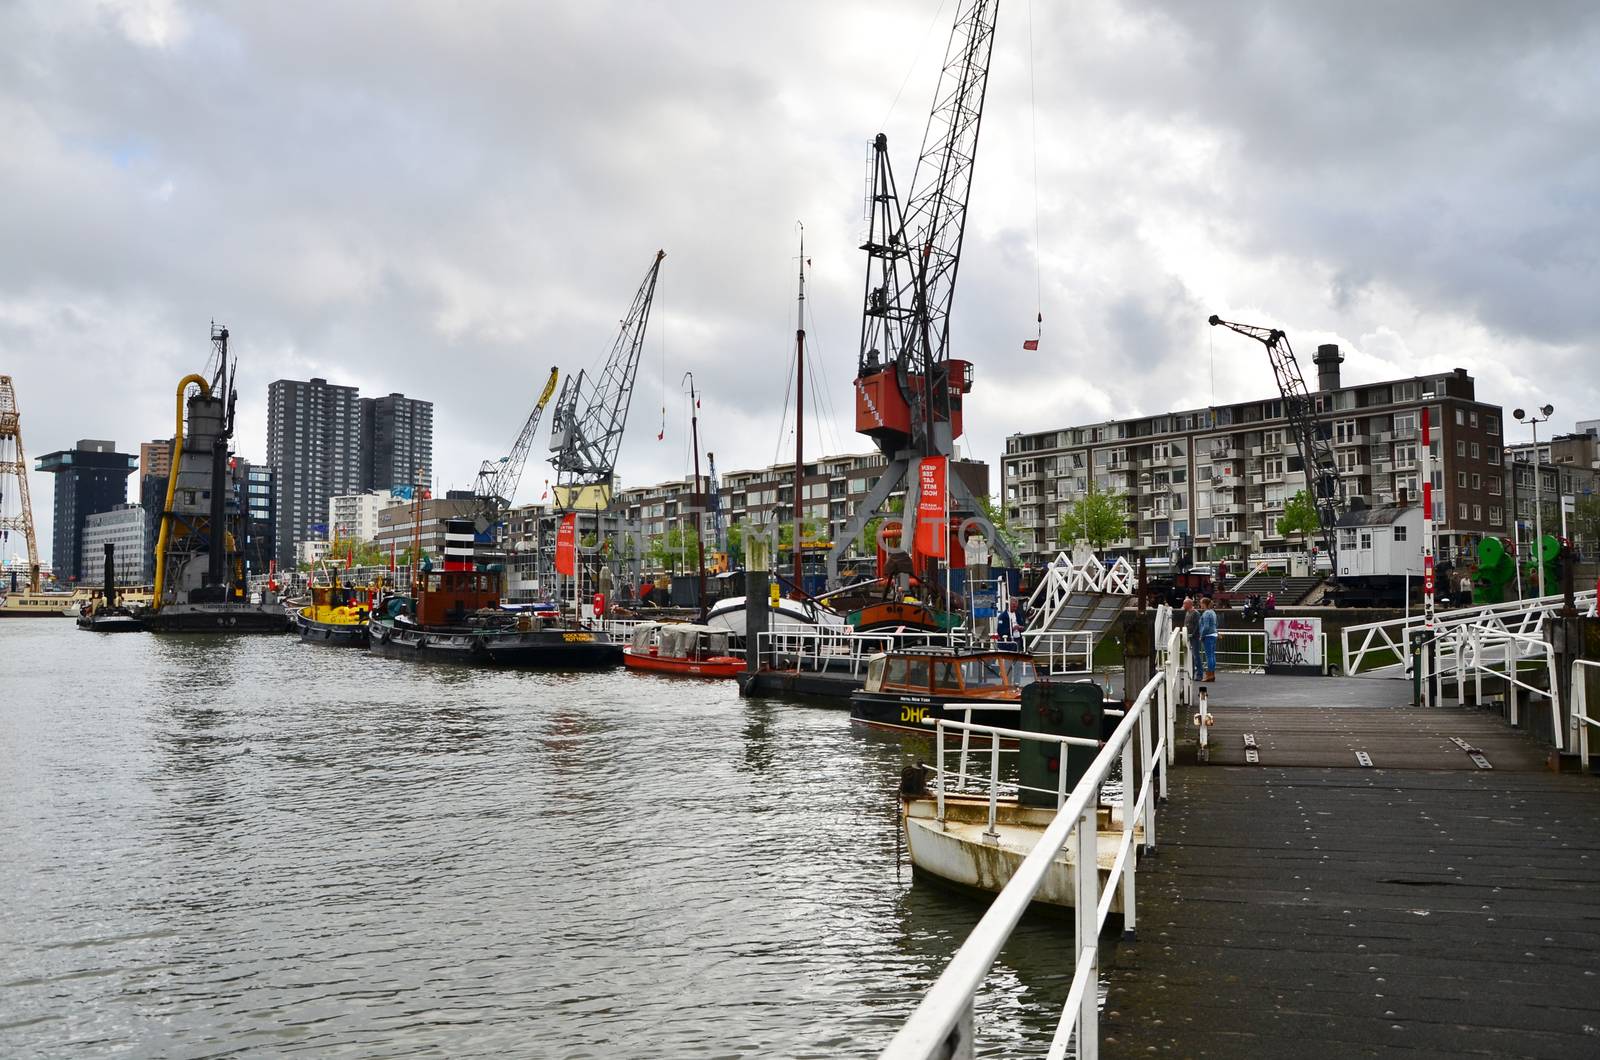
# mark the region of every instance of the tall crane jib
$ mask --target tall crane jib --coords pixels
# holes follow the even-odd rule
[[[659,272],[665,252],[658,250],[621,324],[621,328],[606,361],[592,380],[584,370],[566,378],[552,412],[551,462],[557,474],[556,503],[561,510],[604,510],[611,505],[615,466],[623,434]]]
[[[958,274],[997,19],[998,0],[960,0],[920,152],[903,207],[889,159],[887,137],[880,133],[872,142],[868,161],[864,250],[867,255],[855,401],[857,430],[869,436],[888,460],[887,467],[837,540],[828,558],[830,580],[837,577],[839,561],[872,518],[884,511],[893,493],[915,481],[915,467],[923,458],[954,456],[954,441],[963,433],[963,401],[974,380],[971,362],[950,356],[950,316]],[[950,479],[952,515],[971,516],[990,530],[989,539],[1005,562],[1016,560],[959,478]]]
[[[518,437],[507,456],[483,462],[479,468],[475,492],[479,500],[480,518],[485,524],[478,527],[480,534],[498,524],[502,506],[510,506],[520,482],[526,460],[544,410],[554,394],[559,374],[558,368],[552,367],[546,382]]]
[[[40,587],[40,564],[28,485],[28,468],[20,424],[20,413],[12,377],[0,374],[0,562],[10,562],[13,551],[10,535],[14,532],[21,533],[28,558],[28,591],[37,593]],[[8,512],[8,495],[16,504],[15,514]],[[14,584],[0,587],[0,593],[20,587]],[[17,581],[15,571],[10,580]]]
[[[1280,329],[1233,323],[1211,314],[1208,324],[1224,327],[1256,340],[1265,346],[1284,405],[1284,411],[1299,451],[1333,572],[1338,577],[1336,521],[1344,508],[1344,492],[1331,441],[1322,428],[1314,401],[1302,377],[1297,360],[1285,333]]]

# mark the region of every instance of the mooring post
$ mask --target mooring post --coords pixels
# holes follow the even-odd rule
[[[760,668],[761,635],[768,631],[768,606],[770,578],[766,571],[747,571],[745,576],[746,642],[746,671],[753,676]]]

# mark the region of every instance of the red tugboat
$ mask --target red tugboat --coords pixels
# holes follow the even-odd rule
[[[631,669],[660,673],[707,678],[733,678],[746,667],[745,659],[728,653],[729,631],[720,627],[683,623],[652,623],[644,623],[634,629],[630,644],[623,649],[624,664]]]

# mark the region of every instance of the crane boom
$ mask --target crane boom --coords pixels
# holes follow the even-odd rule
[[[908,196],[902,208],[883,133],[874,138],[868,165],[866,210],[867,236],[861,248],[868,254],[856,386],[856,430],[869,436],[887,460],[887,467],[837,538],[827,560],[830,580],[837,580],[839,561],[873,517],[885,510],[895,490],[917,483],[922,460],[954,457],[956,439],[963,433],[962,403],[972,384],[971,363],[950,357],[950,315],[959,268],[1000,0],[960,0]],[[986,529],[991,544],[1009,563],[1016,560],[959,476],[949,478],[951,521],[967,515]]]
[[[584,371],[566,378],[554,408],[551,440],[552,462],[557,474],[556,503],[563,510],[608,508],[612,497],[616,461],[622,439],[659,270],[665,251],[659,250],[636,293],[604,366],[592,381]]]
[[[508,455],[497,460],[486,460],[480,465],[475,492],[485,515],[493,520],[502,504],[510,505],[520,482],[525,463],[544,410],[554,393],[559,373],[558,367],[552,367],[546,383]]]
[[[1305,474],[1319,519],[1334,576],[1338,573],[1336,523],[1344,506],[1343,487],[1330,439],[1320,431],[1316,409],[1286,335],[1281,329],[1234,323],[1212,314],[1208,322],[1213,326],[1222,326],[1260,342],[1266,347],[1290,427],[1300,453]]]
[[[960,398],[970,387],[970,365],[949,358],[949,318],[958,273],[996,24],[998,0],[964,0],[957,12],[923,142],[903,211],[887,154],[887,137],[880,133],[873,141],[867,206],[868,236],[862,248],[869,254],[858,366],[858,430],[871,435],[887,456],[913,442],[922,455],[948,455],[960,431]]]

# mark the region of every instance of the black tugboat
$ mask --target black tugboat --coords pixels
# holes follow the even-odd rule
[[[231,481],[229,443],[233,433],[236,394],[228,356],[228,329],[212,325],[212,340],[217,367],[211,381],[192,373],[179,382],[173,458],[156,551],[154,600],[140,615],[145,628],[153,632],[283,633],[289,629],[289,618],[281,604],[269,594],[260,604],[248,600],[242,550],[242,517]],[[198,388],[185,399],[190,386]]]
[[[547,669],[575,669],[613,666],[623,662],[622,647],[602,631],[583,629],[558,617],[528,612],[511,612],[499,608],[499,572],[478,569],[472,558],[473,522],[453,519],[446,524],[445,561],[441,570],[422,569],[411,595],[389,597],[369,621],[369,649],[376,654],[407,659],[445,661],[493,667]]]
[[[134,632],[144,630],[143,620],[130,609],[115,603],[118,598],[115,568],[115,544],[107,542],[104,546],[105,563],[102,602],[94,601],[85,604],[77,620],[77,626],[81,629],[97,632]]]

